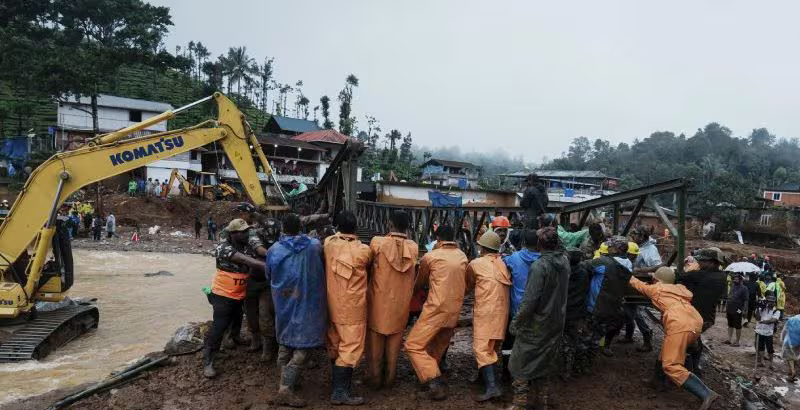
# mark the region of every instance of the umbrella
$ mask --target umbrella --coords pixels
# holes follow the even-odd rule
[[[761,268],[754,264],[749,262],[736,262],[732,263],[725,268],[725,272],[726,271],[741,273],[761,272]]]

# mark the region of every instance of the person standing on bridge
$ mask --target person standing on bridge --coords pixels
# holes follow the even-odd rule
[[[213,279],[211,290],[208,298],[213,308],[213,322],[205,341],[203,360],[203,375],[207,378],[212,378],[218,375],[213,365],[214,358],[219,349],[226,330],[233,329],[232,333],[237,334],[241,327],[242,311],[242,302],[246,294],[246,282],[251,270],[260,274],[264,272],[265,264],[246,255],[247,242],[249,226],[243,219],[234,219],[228,224],[229,239],[220,243],[215,250],[215,254],[217,271]]]
[[[419,318],[409,333],[405,346],[408,355],[420,383],[428,385],[430,398],[434,400],[442,400],[446,398],[446,386],[441,377],[439,362],[449,345],[459,318],[465,292],[465,273],[468,262],[467,257],[454,240],[454,228],[442,224],[436,232],[437,247],[420,260],[419,274],[415,284],[416,291],[427,285],[429,290]]]
[[[278,392],[275,400],[275,404],[293,407],[304,407],[307,401],[295,395],[295,389],[312,350],[326,345],[325,334],[328,323],[326,296],[325,270],[321,243],[317,240],[300,233],[301,222],[297,214],[288,214],[283,217],[282,228],[284,236],[267,251],[266,260],[266,275],[271,285],[271,290],[275,311],[277,340],[279,344],[278,361],[281,371]]]
[[[531,229],[535,230],[539,228],[539,223],[538,218],[542,215],[547,212],[547,208],[549,200],[546,188],[544,184],[535,173],[530,173],[525,182],[526,186],[524,190],[520,205],[525,211],[525,215],[523,223],[525,229]]]
[[[409,224],[409,215],[404,211],[396,211],[391,214],[388,222],[389,234],[385,236],[375,237],[371,240],[370,247],[373,253],[372,274],[367,293],[368,307],[368,327],[366,353],[366,379],[373,388],[390,387],[395,382],[397,360],[402,344],[402,338],[408,319],[415,277],[415,266],[417,262],[419,248],[416,242],[408,239],[406,234]]]
[[[363,397],[351,396],[350,389],[353,371],[363,355],[367,328],[367,271],[372,255],[371,249],[360,241],[356,235],[357,222],[355,214],[349,211],[344,211],[337,216],[337,233],[325,239],[324,247],[328,308],[330,319],[327,335],[329,356],[332,361],[332,386],[331,405],[359,405],[364,403]]]
[[[492,231],[486,231],[478,241],[480,256],[469,263],[466,273],[467,291],[475,290],[475,299],[473,313],[473,349],[479,370],[484,382],[485,388],[484,393],[476,397],[476,401],[482,402],[501,397],[502,391],[496,382],[495,373],[495,364],[498,360],[498,353],[504,340],[509,317],[511,276],[498,251],[501,245],[500,237]]]
[[[665,335],[658,363],[650,383],[657,388],[661,387],[664,374],[678,386],[702,400],[699,410],[707,410],[715,400],[719,397],[717,393],[707,387],[697,375],[689,371],[684,365],[688,346],[699,340],[704,321],[702,316],[690,303],[694,295],[682,284],[675,285],[675,273],[671,268],[661,267],[654,273],[647,273],[655,280],[655,284],[647,284],[633,276],[628,283],[636,290],[649,298],[653,304],[660,312]]]

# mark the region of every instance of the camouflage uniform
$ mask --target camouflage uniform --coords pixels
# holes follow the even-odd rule
[[[566,322],[562,340],[563,358],[562,378],[567,380],[574,376],[579,376],[588,374],[590,370],[590,338],[591,334],[584,319],[573,320]]]
[[[274,308],[271,293],[270,283],[264,279],[262,275],[252,275],[248,281],[247,294],[244,304],[248,325],[252,334],[262,336],[262,342],[272,343],[275,337]],[[267,220],[265,224],[254,223],[249,231],[248,244],[245,254],[257,259],[263,259],[263,256],[258,255],[257,250],[260,246],[267,250],[278,239],[277,230],[277,222],[273,220]],[[265,358],[269,358],[265,349]]]

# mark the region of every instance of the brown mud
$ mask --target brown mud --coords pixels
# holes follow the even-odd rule
[[[173,364],[142,376],[129,384],[88,398],[75,404],[70,408],[91,410],[110,409],[251,409],[281,408],[269,403],[277,390],[278,370],[274,364],[267,365],[259,362],[255,353],[248,353],[242,349],[228,352],[218,362],[219,377],[209,381],[201,375],[201,354],[176,357]],[[585,409],[691,409],[699,405],[695,398],[675,387],[663,392],[657,392],[644,386],[641,380],[649,376],[652,364],[657,357],[657,352],[642,354],[635,352],[635,345],[620,345],[615,347],[616,356],[599,358],[594,375],[574,379],[568,382],[558,380],[554,383],[551,397],[560,410]],[[399,365],[397,384],[391,389],[372,391],[362,384],[363,366],[357,368],[354,378],[354,391],[366,398],[368,409],[409,409],[432,408],[444,409],[473,408],[501,409],[509,405],[511,398],[510,387],[504,383],[505,395],[501,401],[480,405],[474,402],[472,397],[480,392],[480,386],[468,381],[476,372],[470,345],[470,328],[459,328],[447,357],[451,370],[447,378],[449,385],[449,399],[443,402],[431,402],[421,393],[409,362],[403,352]],[[324,353],[320,350],[317,355],[320,366],[305,371],[299,394],[308,400],[310,409],[327,409],[330,390],[330,373]],[[724,396],[714,408],[728,410],[738,408],[738,404],[730,400],[729,379],[708,365],[705,380],[714,389]],[[9,410],[36,408],[52,404],[54,394],[29,399],[9,405]]]

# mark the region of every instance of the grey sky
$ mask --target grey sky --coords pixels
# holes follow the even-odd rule
[[[710,121],[721,122],[741,137],[762,125],[781,137],[800,137],[800,122],[797,114],[800,103],[800,56],[796,51],[800,36],[800,2],[727,0],[654,2],[637,0],[533,1],[338,1],[149,0],[171,8],[175,24],[166,42],[171,50],[192,40],[202,40],[216,57],[230,46],[246,45],[250,54],[261,62],[266,55],[275,57],[277,79],[283,83],[304,80],[304,92],[315,104],[323,93],[335,99],[348,73],[355,73],[362,83],[355,93],[354,109],[361,127],[366,128],[365,113],[378,118],[384,131],[394,128],[412,132],[417,144],[429,146],[459,145],[463,151],[503,149],[531,161],[558,156],[575,136],[600,137],[616,143],[645,137],[656,130],[692,133]]]

